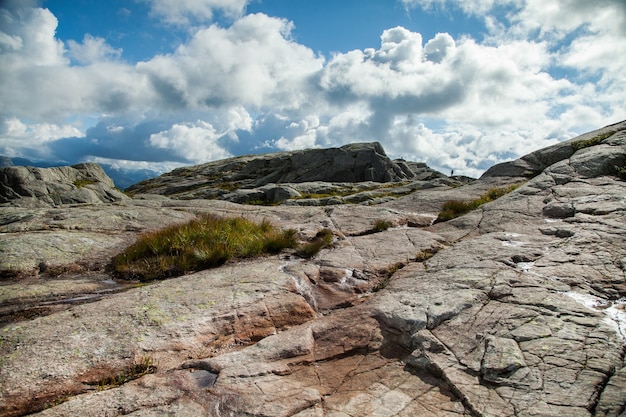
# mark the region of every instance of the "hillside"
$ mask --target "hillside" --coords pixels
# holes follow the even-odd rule
[[[421,163],[389,159],[379,142],[346,145],[340,148],[314,149],[237,157],[179,169],[131,186],[126,191],[132,194],[158,194],[177,199],[216,199],[240,203],[283,203],[289,200],[291,204],[324,205],[371,200],[383,194],[387,196],[407,193],[424,186],[462,184],[457,180],[451,179]],[[321,201],[310,201],[313,195],[332,197]],[[384,187],[384,193],[375,191]],[[346,200],[340,197],[354,196]],[[381,188],[382,183],[388,184]]]
[[[626,120],[494,167],[477,180],[450,178],[417,164],[389,160],[376,144],[361,144],[333,150],[318,150],[314,161],[331,160],[321,168],[305,169],[299,153],[239,158],[178,170],[132,188],[134,197],[71,204],[50,197],[51,183],[62,193],[76,193],[80,169],[38,173],[42,194],[25,195],[5,181],[3,188],[14,191],[0,210],[1,329],[0,334],[0,415],[13,416],[193,416],[496,416],[623,416],[626,408],[626,240]],[[279,229],[293,229],[298,242],[308,243],[325,230],[332,233],[332,243],[309,258],[292,251],[229,261],[219,266],[147,283],[112,278],[108,262],[143,234],[209,214],[269,222]],[[210,190],[224,187],[224,181],[231,183],[229,193],[287,186],[300,194],[263,206],[207,198]],[[298,184],[325,187],[335,166],[344,177],[329,184],[371,194],[357,204],[346,204],[354,192],[324,196],[297,190]],[[444,205],[471,206],[471,211],[446,221],[435,221]],[[107,180],[88,185],[96,197]],[[374,155],[378,165],[355,164]],[[397,187],[405,190],[385,196],[383,190]]]

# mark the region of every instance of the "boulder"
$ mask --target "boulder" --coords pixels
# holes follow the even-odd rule
[[[26,205],[30,204],[28,198],[34,198],[41,202],[51,205],[68,204],[98,204],[119,201],[127,198],[122,192],[116,189],[113,182],[97,163],[82,163],[70,167],[38,168],[21,166],[0,168],[0,203],[11,203],[15,205],[21,205],[21,200],[26,199]]]

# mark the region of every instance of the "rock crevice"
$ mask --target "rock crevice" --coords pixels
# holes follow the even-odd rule
[[[626,184],[606,164],[622,163],[626,146],[625,121],[498,167],[479,180],[460,187],[417,188],[403,196],[372,206],[340,204],[329,207],[287,205],[251,206],[216,200],[184,200],[145,196],[89,205],[46,203],[36,207],[5,202],[0,213],[0,266],[6,273],[0,294],[0,312],[7,311],[0,332],[0,415],[33,416],[219,416],[230,415],[316,417],[332,416],[545,417],[558,415],[578,417],[621,416],[626,408],[625,328]],[[129,244],[140,234],[207,213],[269,221],[278,227],[293,228],[304,242],[326,227],[335,235],[334,245],[305,260],[288,253],[228,263],[220,267],[140,286],[112,281],[104,268],[107,259]],[[495,186],[518,183],[528,181],[509,194],[451,221],[430,223],[446,200],[477,198]],[[155,365],[154,373],[138,375],[104,391],[95,389],[144,359]],[[261,158],[247,168],[243,160],[222,161],[229,169],[228,182],[273,164]],[[103,292],[116,287],[103,297],[35,311],[39,301]],[[354,171],[362,146],[343,149],[339,165]],[[195,170],[178,170],[176,175],[200,181]],[[405,163],[393,175],[415,173],[415,166]],[[371,233],[378,219],[390,223],[389,229]],[[20,315],[19,302],[29,308]],[[90,265],[91,271],[71,266]]]

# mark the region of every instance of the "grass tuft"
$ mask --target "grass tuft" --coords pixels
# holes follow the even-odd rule
[[[249,258],[268,253],[277,253],[284,249],[295,247],[297,242],[294,230],[278,230],[265,220],[260,223],[253,222],[242,217],[234,218],[223,218],[211,215],[205,215],[186,223],[167,227],[163,229],[145,234],[123,252],[112,259],[111,266],[114,274],[121,278],[147,281],[177,276],[190,272],[218,266],[233,258]]]
[[[317,254],[321,249],[328,248],[333,246],[333,240],[334,236],[331,230],[327,228],[320,230],[312,240],[306,243],[299,246],[294,255],[304,258],[311,258]]]
[[[580,140],[572,143],[572,146],[575,151],[592,146],[599,144],[604,140],[610,137],[617,132],[614,131],[609,131],[598,135],[586,140]]]
[[[431,247],[417,252],[415,260],[418,262],[424,262],[433,257],[440,249],[441,248]]]
[[[390,221],[386,220],[378,219],[374,224],[372,231],[374,233],[376,233],[384,231],[388,229],[393,225]]]
[[[96,183],[97,181],[89,179],[78,179],[74,181],[73,184],[76,188],[82,188],[88,185],[91,185]]]
[[[492,188],[485,194],[474,200],[465,201],[459,200],[449,200],[444,203],[435,223],[442,222],[458,217],[478,208],[479,207],[484,204],[495,200],[509,193],[518,188],[518,185],[513,185],[508,187]]]
[[[387,287],[393,275],[398,271],[406,266],[405,263],[399,262],[392,265],[385,271],[381,280],[372,288],[372,292],[377,292]]]
[[[626,164],[622,166],[616,165],[614,167],[615,172],[618,177],[623,180],[626,180]],[[626,154],[624,156],[626,159]]]
[[[115,376],[102,379],[98,384],[98,389],[103,390],[118,387],[128,382],[139,378],[142,376],[156,372],[156,365],[152,357],[148,356],[144,356],[137,362],[124,371]]]

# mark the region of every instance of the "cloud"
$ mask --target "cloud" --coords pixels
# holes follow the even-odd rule
[[[137,64],[137,71],[147,76],[159,98],[159,104],[165,108],[182,108],[216,107],[237,104],[259,108],[270,106],[278,109],[298,107],[307,99],[306,80],[322,67],[323,59],[316,56],[310,49],[289,39],[293,25],[284,19],[272,18],[262,14],[246,15],[227,29],[214,25],[197,31],[188,43],[179,47],[173,54],[156,56],[149,61]]]
[[[445,9],[448,7],[457,8],[461,10],[468,15],[482,15],[491,10],[497,5],[501,7],[519,3],[519,0],[400,0],[400,3],[404,5],[407,9],[419,7],[427,11],[431,11],[438,8]]]
[[[4,38],[13,39],[12,48],[4,47],[0,52],[3,64],[0,68],[0,121],[13,117],[38,123],[50,123],[63,124],[67,118],[75,118],[77,114],[127,112],[136,104],[144,108],[152,98],[145,77],[126,64],[108,60],[120,53],[100,39],[87,35],[81,44],[69,41],[70,51],[65,48],[65,44],[55,37],[58,20],[49,10],[38,8],[23,8],[16,10],[0,9]],[[82,63],[89,66],[73,66],[70,62],[69,55]]]
[[[42,159],[50,155],[47,150],[47,144],[51,143],[58,139],[73,136],[82,136],[82,132],[75,127],[70,125],[59,126],[54,124],[46,123],[27,125],[16,118],[9,118],[2,121],[0,128],[0,155],[13,157],[24,156],[24,152],[35,159]]]
[[[0,8],[0,52],[3,58],[3,63],[2,67],[6,69],[18,70],[27,65],[41,66],[65,65],[68,61],[64,56],[64,44],[54,37],[58,22],[57,18],[47,9],[27,7],[12,8]]]
[[[203,23],[210,22],[213,18],[215,13],[219,12],[232,19],[242,16],[248,3],[248,0],[142,0],[148,4],[152,15],[163,20],[168,24],[185,26],[196,23]]]
[[[86,34],[81,44],[73,40],[68,40],[69,53],[70,57],[81,64],[90,64],[110,60],[114,60],[120,57],[122,53],[122,49],[117,49],[112,47],[106,43],[105,39]]]
[[[232,108],[221,117],[216,123],[217,127],[201,119],[191,123],[175,123],[169,129],[149,135],[149,143],[154,148],[167,151],[172,155],[183,159],[183,160],[197,163],[226,158],[232,156],[222,143],[238,140],[237,131],[242,130],[250,130],[252,121],[248,113],[242,108]]]
[[[222,136],[208,123],[202,121],[198,121],[194,123],[180,124],[174,124],[170,129],[151,135],[149,141],[152,146],[158,149],[164,149],[187,160],[202,161],[208,161],[230,157],[229,152],[219,145],[218,141]]]
[[[253,152],[335,146],[358,141],[381,141],[390,156],[427,162],[435,168],[476,176],[494,163],[509,159],[623,118],[626,62],[618,53],[626,37],[623,29],[626,13],[618,1],[600,0],[596,3],[573,0],[559,0],[557,4],[565,17],[533,0],[461,2],[457,0],[405,0],[406,7],[454,8],[484,18],[486,34],[482,40],[439,33],[430,39],[403,27],[389,28],[381,33],[379,46],[335,54],[327,60],[293,39],[293,22],[261,14],[240,15],[248,2],[207,1],[199,2],[150,1],[153,12],[172,23],[199,23],[211,19],[216,10],[235,19],[228,28],[213,24],[192,29],[187,40],[170,53],[157,55],[140,63],[127,63],[119,59],[121,51],[108,45],[104,39],[86,34],[81,42],[63,42],[56,38],[57,19],[46,9],[27,7],[0,10],[0,98],[0,154],[45,157],[72,163],[83,160],[116,161],[125,166],[148,163],[163,166],[197,163],[228,156]],[[196,12],[198,19],[191,21],[194,7],[206,8]]]
[[[384,31],[381,37],[381,47],[376,50],[371,48],[363,51],[357,50],[335,56],[322,71],[320,86],[332,100],[368,100],[373,107],[386,108],[393,107],[392,111],[399,114],[415,112],[420,113],[436,112],[463,99],[463,92],[457,78],[446,71],[441,72],[441,67],[428,58],[441,62],[448,55],[452,55],[455,48],[454,42],[448,34],[439,34],[429,44],[428,52],[424,51],[421,35],[400,27]],[[434,44],[446,45],[434,54]]]

